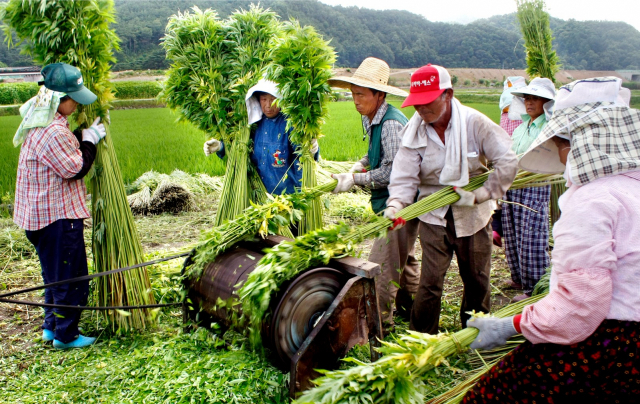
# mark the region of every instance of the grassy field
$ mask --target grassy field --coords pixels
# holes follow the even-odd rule
[[[167,173],[177,169],[192,173],[202,172],[211,175],[223,175],[225,166],[217,156],[205,157],[202,151],[202,144],[206,138],[205,134],[198,130],[188,123],[175,123],[177,117],[171,110],[164,108],[145,109],[115,110],[111,112],[112,123],[111,132],[125,183],[130,183],[143,173],[150,170]],[[330,104],[330,117],[323,127],[324,137],[320,139],[321,154],[324,159],[339,161],[352,161],[360,159],[366,152],[368,142],[363,140],[363,133],[360,116],[351,102],[338,102]],[[18,161],[19,149],[12,146],[13,136],[20,122],[19,116],[0,117],[0,194],[13,193],[15,185],[16,169]],[[498,107],[490,104],[468,104],[472,107],[486,114],[495,121],[499,121]],[[402,111],[409,117],[414,113],[413,108],[406,108]],[[400,101],[391,101],[395,106],[400,107]]]

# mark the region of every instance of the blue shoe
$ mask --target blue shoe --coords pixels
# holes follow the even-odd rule
[[[96,341],[96,338],[83,336],[84,335],[79,335],[76,339],[66,344],[56,339],[53,340],[53,347],[57,349],[82,348],[88,346],[92,344]]]
[[[53,331],[47,329],[43,329],[42,337],[42,341],[45,342],[49,342],[53,341],[55,336]]]

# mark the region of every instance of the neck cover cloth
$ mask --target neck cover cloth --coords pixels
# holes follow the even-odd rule
[[[20,107],[20,114],[23,119],[14,136],[13,141],[14,148],[20,146],[24,141],[29,130],[35,128],[48,126],[53,120],[56,112],[60,103],[60,99],[65,96],[65,93],[50,90],[43,86],[41,86],[38,94],[34,97],[28,100],[25,104]]]
[[[567,168],[559,160],[557,148],[552,140],[554,136],[571,139],[571,149],[567,159],[570,170],[570,180],[576,185],[584,185],[598,178],[640,169],[640,111],[628,107],[628,90],[621,88],[621,79],[613,77],[600,77],[575,81],[561,88],[556,99],[556,109],[552,118],[519,162],[520,168],[537,173],[562,173]]]

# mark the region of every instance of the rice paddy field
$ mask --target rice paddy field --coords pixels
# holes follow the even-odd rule
[[[212,175],[224,175],[224,166],[221,160],[215,156],[206,157],[202,150],[202,144],[207,138],[205,134],[194,127],[190,123],[176,122],[177,116],[167,108],[151,108],[149,109],[132,109],[111,111],[111,132],[125,183],[130,183],[145,172],[152,170],[163,173],[169,173],[176,169],[191,173],[204,173]],[[359,159],[366,153],[367,143],[363,138],[360,116],[351,102],[335,102],[330,104],[330,117],[322,128],[323,137],[319,141],[322,157],[329,160],[342,161],[353,161]],[[19,148],[14,148],[12,144],[13,136],[20,122],[19,116],[0,117],[0,195],[13,194],[19,153]],[[499,122],[498,106],[488,104],[468,104],[487,115],[495,121]],[[410,116],[413,112],[412,108],[405,108],[404,113]],[[391,101],[395,106],[400,107],[400,101]]]

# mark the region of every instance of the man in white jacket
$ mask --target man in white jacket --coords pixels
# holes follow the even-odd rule
[[[469,316],[465,313],[472,310],[488,312],[490,308],[490,277],[492,241],[490,221],[495,204],[494,200],[502,197],[513,181],[517,172],[517,157],[511,149],[511,140],[505,131],[480,112],[462,105],[454,97],[449,73],[442,66],[428,65],[420,68],[412,75],[410,94],[401,107],[414,106],[416,112],[403,130],[401,146],[395,158],[391,175],[385,217],[395,221],[397,212],[413,202],[417,191],[421,199],[447,186],[462,187],[469,183],[469,178],[487,171],[488,162],[492,163],[494,171],[482,187],[472,192],[456,188],[461,198],[454,206],[441,208],[419,217],[421,222],[419,233],[423,253],[420,283],[411,314],[410,329],[433,334],[438,332],[441,298],[445,275],[455,251],[464,288],[460,312],[463,328]]]

